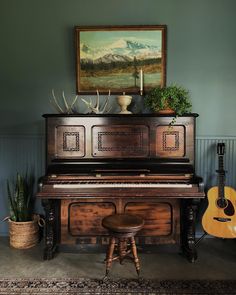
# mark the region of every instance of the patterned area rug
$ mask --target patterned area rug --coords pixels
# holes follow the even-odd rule
[[[187,295],[210,295],[223,294],[225,295],[236,294],[236,280],[196,280],[192,281],[188,280],[165,280],[157,281],[159,280],[135,279],[122,279],[116,280],[108,279],[104,280],[94,279],[86,279],[81,278],[77,279],[0,279],[0,295],[13,295],[17,294],[26,295],[30,294],[33,295],[44,295],[53,294],[64,295],[91,294],[96,295],[109,294],[114,295],[119,294],[144,295],[142,294],[151,295],[180,295],[178,294]]]

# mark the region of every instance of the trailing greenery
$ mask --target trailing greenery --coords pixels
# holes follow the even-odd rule
[[[17,173],[15,182],[11,184],[10,184],[8,179],[7,184],[7,188],[9,204],[10,216],[10,220],[18,222],[31,221],[32,219],[33,208],[34,204],[33,191],[34,180],[33,176],[29,176],[28,178],[27,174],[25,177]]]
[[[157,87],[152,89],[146,96],[144,101],[146,106],[150,108],[153,111],[157,112],[166,108],[171,109],[175,112],[176,116],[182,115],[191,111],[192,104],[191,104],[190,100],[189,91],[182,87],[183,86],[174,85],[170,85],[172,86],[162,87]]]

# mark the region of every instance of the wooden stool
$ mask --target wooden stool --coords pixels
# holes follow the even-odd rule
[[[140,272],[140,266],[134,237],[137,232],[143,227],[144,223],[143,219],[137,216],[128,214],[113,214],[115,215],[110,215],[106,217],[102,220],[102,224],[104,228],[108,229],[110,235],[109,246],[107,253],[106,260],[106,276],[107,276],[111,267],[112,261],[119,259],[121,265],[125,257],[126,258],[131,258],[134,262],[138,276]],[[118,241],[117,245],[118,247],[118,256],[113,257],[114,248],[115,250],[116,238]],[[132,248],[128,250],[128,244],[129,240]],[[134,257],[127,256],[131,251]]]

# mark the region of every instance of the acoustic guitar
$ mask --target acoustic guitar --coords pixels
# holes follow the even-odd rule
[[[213,187],[209,190],[207,194],[208,202],[208,206],[203,216],[202,221],[202,225],[205,232],[213,236],[224,238],[236,238],[236,191],[232,188],[225,185],[225,173],[223,161],[225,149],[224,143],[218,143],[217,148],[218,159],[219,163],[219,167],[216,171],[218,174],[218,186]]]

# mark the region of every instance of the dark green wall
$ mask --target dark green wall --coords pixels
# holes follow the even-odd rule
[[[73,35],[73,26],[78,25],[126,25],[167,24],[167,84],[174,82],[181,84],[190,90],[193,103],[193,111],[201,114],[198,123],[198,135],[209,136],[235,136],[236,84],[236,0],[230,0],[94,0],[0,0],[0,7],[0,102],[0,133],[22,134],[29,133],[37,134],[43,131],[43,121],[40,114],[52,112],[49,100],[52,87],[60,94],[63,89],[69,97],[75,95],[75,65]]]

